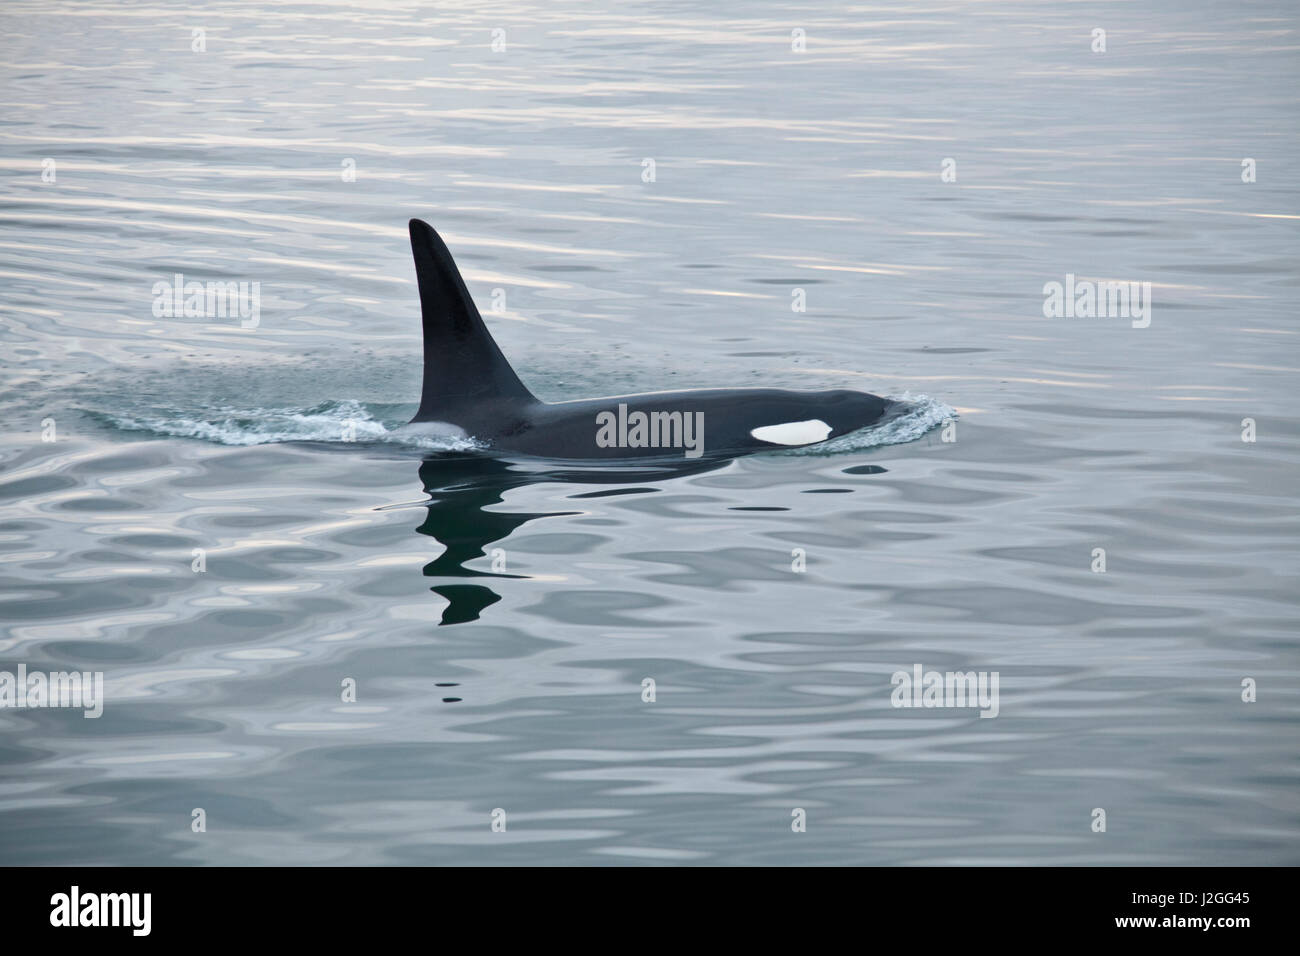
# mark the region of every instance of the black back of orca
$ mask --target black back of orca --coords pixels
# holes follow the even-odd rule
[[[421,404],[411,423],[438,422],[455,426],[496,451],[570,460],[728,457],[825,441],[877,423],[894,405],[889,400],[853,390],[805,391],[760,388],[675,391],[556,403],[541,402],[523,385],[492,338],[444,242],[428,223],[412,218],[409,227],[421,301],[423,328],[424,370]]]

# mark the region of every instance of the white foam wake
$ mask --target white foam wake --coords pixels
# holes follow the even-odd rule
[[[389,443],[440,451],[470,451],[484,446],[460,433],[439,434],[428,429],[408,430],[397,422],[387,423],[374,417],[366,406],[354,400],[323,403],[310,409],[258,408],[246,410],[227,408],[210,409],[200,416],[182,413],[157,417],[131,416],[107,416],[121,430],[146,432],[167,437],[191,438],[226,445],[242,446],[290,442],[340,442]]]

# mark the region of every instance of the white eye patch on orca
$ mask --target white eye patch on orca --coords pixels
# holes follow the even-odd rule
[[[812,444],[825,440],[832,430],[831,426],[818,419],[757,427],[751,430],[752,437],[765,442],[790,446]]]

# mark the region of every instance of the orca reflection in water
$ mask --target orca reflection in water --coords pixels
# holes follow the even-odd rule
[[[582,514],[578,511],[525,513],[488,510],[490,506],[501,504],[507,491],[530,484],[555,483],[626,486],[652,484],[666,479],[701,473],[724,466],[725,462],[705,460],[646,463],[629,467],[540,467],[483,456],[439,456],[424,460],[418,472],[425,491],[430,495],[426,518],[417,531],[440,542],[446,550],[423,568],[424,576],[458,578],[518,578],[526,576],[501,572],[481,571],[465,567],[465,563],[488,555],[488,545],[504,539],[527,522],[540,518]],[[439,584],[430,589],[448,601],[439,624],[446,625],[477,620],[483,610],[501,599],[499,594],[483,584]],[[615,490],[600,490],[571,496],[576,499],[619,493]]]
[[[489,333],[444,242],[426,222],[412,218],[409,227],[421,301],[423,329],[424,370],[421,404],[408,428],[431,422],[430,431],[475,438],[495,451],[574,460],[676,457],[680,458],[733,457],[760,451],[821,443],[879,422],[896,404],[882,397],[845,389],[812,392],[765,388],[713,389],[653,393],[548,404],[535,398],[517,377]]]

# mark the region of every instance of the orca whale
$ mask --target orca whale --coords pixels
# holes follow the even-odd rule
[[[711,389],[661,392],[554,403],[541,402],[523,385],[492,338],[443,240],[428,223],[412,218],[409,227],[422,310],[424,369],[420,407],[407,428],[422,425],[477,440],[494,452],[566,460],[645,459],[666,458],[715,459],[823,442],[879,422],[896,404],[885,398],[852,390],[803,391],[763,388]]]

